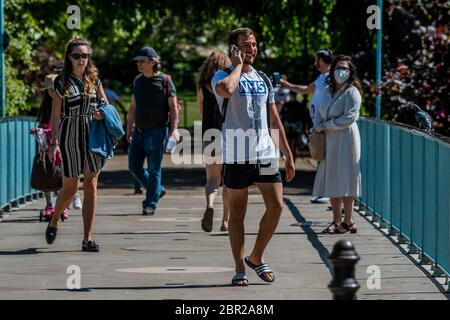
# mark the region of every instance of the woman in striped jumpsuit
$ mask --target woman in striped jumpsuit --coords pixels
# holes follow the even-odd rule
[[[54,88],[57,95],[53,100],[51,121],[52,135],[50,154],[51,159],[62,158],[63,187],[59,193],[56,201],[55,212],[46,230],[46,237],[47,243],[52,244],[56,237],[58,222],[60,214],[70,203],[78,188],[80,176],[84,176],[83,188],[84,192],[84,199],[82,211],[84,226],[84,237],[81,250],[91,252],[99,252],[99,247],[92,239],[93,226],[96,208],[98,174],[106,161],[98,155],[91,153],[89,149],[89,131],[92,118],[100,120],[103,118],[97,108],[98,100],[102,98],[107,102],[102,86],[98,77],[98,72],[90,57],[90,48],[89,43],[77,36],[71,39],[67,44],[63,71],[55,80]]]

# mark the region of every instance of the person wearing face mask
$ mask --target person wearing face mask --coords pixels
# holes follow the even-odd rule
[[[320,74],[315,81],[308,85],[298,85],[290,83],[282,78],[281,81],[281,88],[286,88],[297,93],[302,94],[313,94],[310,109],[309,108],[311,120],[314,121],[315,116],[317,111],[317,107],[320,101],[322,92],[326,85],[326,80],[329,75],[330,67],[334,57],[331,49],[326,49],[326,48],[318,51],[316,55],[314,64]],[[320,196],[311,198],[311,203],[328,203],[330,199]],[[317,164],[320,166],[320,163]]]
[[[314,130],[318,132],[325,132],[326,138],[326,146],[325,159],[321,164],[317,172],[314,185],[313,195],[322,195],[330,198],[333,212],[333,222],[322,232],[327,233],[336,233],[357,232],[353,219],[353,208],[354,198],[361,196],[360,149],[360,136],[357,124],[361,102],[361,87],[356,73],[356,69],[350,57],[341,55],[334,60],[330,69],[330,76],[327,81],[328,86],[325,88],[314,119]],[[344,222],[341,213],[343,205],[345,213]]]

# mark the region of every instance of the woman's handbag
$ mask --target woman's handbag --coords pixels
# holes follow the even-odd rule
[[[312,159],[319,161],[324,161],[326,156],[326,136],[325,131],[317,132],[313,130],[309,136],[309,148],[311,155]],[[345,91],[346,86],[336,97],[331,100],[329,105],[327,109],[326,115],[324,121],[328,120],[329,111],[331,107]]]
[[[320,132],[312,131],[309,136],[309,148],[311,155],[312,159],[319,161],[321,161],[325,160],[325,142],[326,144],[325,132]]]
[[[55,167],[53,163],[50,160],[46,152],[38,152],[35,157],[33,163],[30,183],[32,188],[44,192],[59,191],[62,187],[62,178],[61,171]]]

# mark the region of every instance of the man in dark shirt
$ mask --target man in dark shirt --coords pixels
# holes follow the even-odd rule
[[[161,166],[165,147],[168,137],[173,136],[178,140],[178,109],[176,105],[176,90],[171,78],[164,82],[164,74],[160,71],[161,65],[156,51],[150,47],[144,47],[139,51],[138,56],[133,59],[137,62],[137,66],[140,73],[133,82],[133,93],[128,115],[127,138],[130,143],[129,152],[129,170],[146,189],[146,198],[143,203],[143,215],[153,215],[160,197],[166,193],[161,184]],[[143,167],[146,157],[148,164],[147,171]]]

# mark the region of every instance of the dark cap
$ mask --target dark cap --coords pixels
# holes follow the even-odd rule
[[[151,47],[143,47],[143,48],[139,50],[138,54],[135,58],[131,59],[135,61],[140,60],[142,60],[148,58],[155,58],[159,61],[159,57],[156,51]]]

